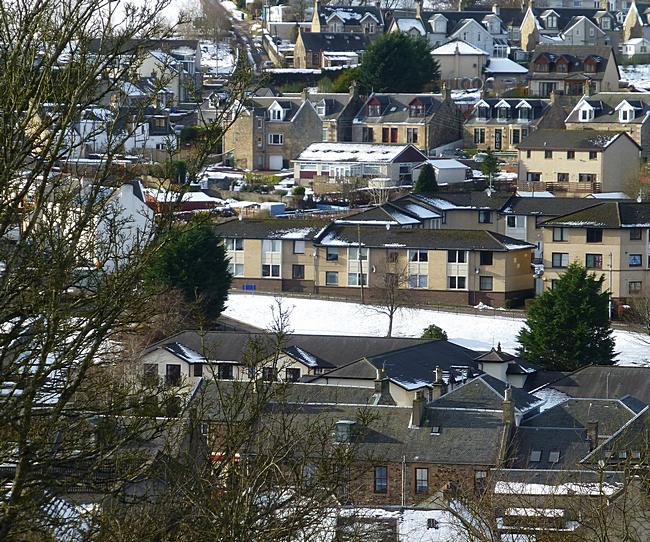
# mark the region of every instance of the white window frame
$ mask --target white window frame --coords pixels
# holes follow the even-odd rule
[[[284,134],[278,133],[269,133],[268,136],[268,144],[271,145],[283,145],[284,143]]]

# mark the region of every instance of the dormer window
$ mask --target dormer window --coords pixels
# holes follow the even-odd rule
[[[546,23],[547,29],[557,29],[557,17],[553,14],[550,15],[546,17]]]
[[[380,105],[377,103],[375,104],[369,104],[367,110],[368,108],[368,116],[372,117],[376,117],[381,115]]]
[[[531,112],[530,108],[524,107],[520,107],[519,110],[518,115],[518,119],[524,121],[529,121],[531,118]]]
[[[410,105],[409,110],[409,116],[411,117],[415,117],[417,118],[426,116],[425,115],[425,110],[423,105],[419,103],[414,104]]]
[[[505,121],[509,119],[510,117],[510,108],[506,106],[502,106],[497,108],[497,119],[501,121]]]
[[[269,110],[269,116],[270,120],[273,120],[280,121],[284,120],[284,111],[281,107],[277,106],[279,107],[271,107]]]
[[[352,420],[341,420],[335,423],[335,441],[338,443],[351,443],[353,438],[354,429],[356,422]]]
[[[579,110],[579,120],[582,122],[588,122],[594,119],[594,111],[593,109],[589,107],[585,107],[585,108]]]
[[[534,64],[536,65],[535,66],[534,71],[539,72],[543,72],[545,73],[549,71],[549,67],[548,63],[539,62]]]
[[[479,106],[478,109],[478,119],[481,120],[488,120],[490,117],[490,108],[487,106]]]
[[[317,114],[322,117],[326,115],[326,105],[323,103],[319,103],[316,108]]]
[[[619,112],[619,121],[622,122],[629,122],[633,120],[635,116],[634,111],[632,108],[622,108]]]
[[[601,20],[601,26],[603,30],[610,30],[611,28],[611,22],[610,18],[605,16]]]

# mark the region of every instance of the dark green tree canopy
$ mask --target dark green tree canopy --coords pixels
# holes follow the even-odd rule
[[[154,290],[166,287],[177,288],[183,292],[188,302],[197,304],[203,315],[210,319],[217,318],[224,309],[232,279],[228,266],[228,261],[224,247],[215,233],[211,221],[203,217],[196,217],[187,224],[176,226],[166,235],[152,264],[146,273],[145,281],[148,287]]]
[[[585,268],[574,262],[554,285],[552,290],[547,290],[531,304],[525,326],[520,332],[518,338],[520,343],[519,354],[528,361],[552,370],[572,371],[587,364],[611,365],[615,356],[614,347],[608,312],[609,293],[601,291],[605,276],[597,277],[593,274],[589,274]]]
[[[413,190],[414,193],[430,193],[437,192],[439,188],[436,179],[436,174],[431,164],[427,162],[422,166]]]
[[[492,176],[499,172],[500,170],[499,162],[496,156],[492,150],[488,148],[486,152],[485,160],[481,164],[481,170],[483,174],[488,176]]]
[[[428,339],[447,340],[448,336],[446,332],[441,328],[434,324],[432,324],[423,330],[421,337],[423,339]]]
[[[431,49],[427,40],[421,37],[412,37],[402,32],[391,32],[380,37],[370,45],[363,55],[359,72],[359,79],[361,91],[365,93],[376,92],[421,92],[427,84],[439,79],[439,66],[430,55]]]

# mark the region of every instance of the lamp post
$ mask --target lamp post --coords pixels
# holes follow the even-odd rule
[[[361,224],[357,224],[357,230],[358,252],[359,278],[359,281],[361,290],[361,304],[365,304],[364,286],[363,273],[363,268],[361,250],[360,225]]]

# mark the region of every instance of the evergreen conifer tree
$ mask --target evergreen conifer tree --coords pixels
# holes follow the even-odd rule
[[[438,186],[434,169],[429,163],[425,163],[421,169],[413,190],[416,193],[430,193],[437,192],[439,187]]]
[[[518,338],[520,344],[519,353],[526,360],[552,370],[571,371],[590,363],[608,365],[613,364],[614,353],[614,341],[611,334],[608,311],[609,293],[601,291],[604,279],[602,275],[598,278],[593,274],[589,274],[585,268],[577,263],[572,263],[551,289],[546,291],[533,302],[529,310],[525,328],[520,331]]]

